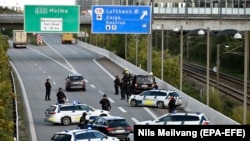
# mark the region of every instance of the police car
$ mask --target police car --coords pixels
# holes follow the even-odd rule
[[[81,117],[83,112],[86,112],[87,114],[86,118],[90,120],[93,120],[95,117],[100,116],[109,116],[110,114],[110,112],[105,110],[97,109],[94,108],[86,104],[82,104],[77,102],[72,102],[74,103],[70,103],[60,104],[51,105],[46,109],[45,114],[44,122],[49,122],[55,124],[69,125],[73,123],[79,123],[80,117]]]
[[[156,89],[158,90],[149,90],[145,91],[138,95],[131,95],[129,99],[129,103],[132,107],[141,106],[152,106],[160,108],[163,108],[168,107],[168,104],[170,100],[171,96],[173,96],[175,98],[176,102],[176,106],[178,106],[182,105],[182,98],[176,91],[172,90],[162,90]]]
[[[71,130],[65,130],[60,132],[56,132],[52,137],[51,140],[54,141],[119,141],[119,139],[115,137],[108,136],[100,132],[100,131],[88,129],[75,129]]]
[[[168,113],[164,115],[153,120],[144,121],[136,123],[138,125],[209,125],[210,123],[210,122],[207,117],[206,117],[204,113],[196,112],[175,112],[171,113]]]

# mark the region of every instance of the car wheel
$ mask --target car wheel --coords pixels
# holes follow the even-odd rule
[[[63,123],[61,124],[66,126],[70,124],[71,123],[71,119],[68,117],[64,117],[61,122]]]
[[[162,109],[163,107],[164,109],[164,104],[161,100],[160,102],[157,102],[157,107]]]
[[[130,104],[132,107],[136,107],[137,105],[137,104],[136,100],[132,100]]]
[[[83,91],[86,91],[86,88],[83,88]]]

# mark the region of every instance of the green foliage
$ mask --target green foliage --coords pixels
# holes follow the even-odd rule
[[[243,107],[241,106],[236,106],[232,109],[232,113],[230,117],[236,121],[240,123],[243,123]],[[250,124],[250,113],[248,110],[247,115],[247,120],[246,124]]]
[[[210,88],[209,102],[209,106],[218,111],[220,112],[224,111],[223,110],[222,104],[223,106],[222,101],[220,97],[220,96],[217,91],[211,91],[211,90]]]
[[[4,52],[8,52],[7,51],[9,47],[8,41],[4,38],[2,34],[0,34],[0,45],[2,49],[3,47]]]
[[[0,140],[9,141],[13,140],[13,134],[12,136],[14,124],[12,116],[12,108],[13,110],[12,103],[14,98],[14,94],[12,92],[12,86],[10,80],[10,67],[8,62],[9,60],[7,53],[7,48],[8,50],[9,46],[8,42],[4,39],[2,35],[0,35]]]

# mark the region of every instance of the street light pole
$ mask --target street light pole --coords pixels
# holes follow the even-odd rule
[[[217,44],[217,57],[216,66],[217,64],[216,69],[216,80],[217,94],[219,94],[219,74],[220,60],[220,44]]]
[[[244,31],[245,39],[245,44],[244,59],[244,94],[243,98],[244,96],[243,101],[243,124],[247,124],[247,86],[248,74],[249,66],[248,68],[249,64],[249,42],[248,31]]]
[[[161,31],[161,80],[163,80],[164,76],[163,78],[164,66],[164,62],[163,64],[164,58],[164,24],[162,24]]]
[[[182,83],[183,79],[182,81],[183,77],[182,79],[183,71],[183,26],[181,26],[180,29],[180,39],[181,37],[180,41],[181,39],[180,46],[180,91],[182,91]]]
[[[210,64],[210,30],[211,29],[207,28],[207,69],[206,76],[207,78],[206,85],[207,83],[206,87],[207,101],[207,106],[209,106],[209,86],[210,86],[209,82],[210,76],[209,77],[210,71],[209,72]]]

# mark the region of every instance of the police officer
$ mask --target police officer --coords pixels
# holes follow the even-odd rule
[[[85,112],[83,112],[79,122],[78,127],[81,129],[85,129],[87,127],[88,121],[86,118],[87,113]]]
[[[111,105],[109,100],[108,99],[106,94],[104,94],[102,99],[101,99],[99,103],[102,105],[102,110],[107,110],[108,112],[111,108]]]
[[[119,76],[116,76],[115,80],[114,81],[115,95],[118,95],[119,93],[120,80]]]
[[[52,100],[50,98],[51,88],[50,79],[48,79],[50,78],[46,79],[45,86],[46,92],[45,97],[45,101],[50,100],[48,101]]]
[[[59,104],[61,104],[65,103],[66,97],[66,96],[62,90],[62,88],[59,88],[58,92],[57,93],[57,99]]]

